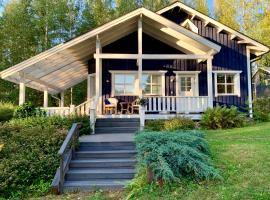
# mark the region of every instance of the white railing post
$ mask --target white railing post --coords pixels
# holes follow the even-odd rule
[[[70,105],[70,115],[75,114],[75,105]]]
[[[43,98],[44,96],[43,100],[44,98],[43,106],[44,108],[48,107],[48,90],[47,87],[44,91],[44,95]]]
[[[140,130],[143,130],[145,125],[145,106],[139,106],[139,110],[140,120]]]
[[[19,105],[21,105],[25,103],[25,80],[23,76],[24,75],[20,75],[19,91]]]

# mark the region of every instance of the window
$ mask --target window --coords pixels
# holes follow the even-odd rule
[[[215,85],[216,83],[215,90],[215,96],[230,95],[236,95],[240,96],[240,73],[242,73],[238,71],[234,72],[229,72],[223,71],[225,72],[217,72],[219,71],[213,73],[215,73]]]
[[[142,79],[142,86],[143,94],[146,95],[162,95],[162,75],[156,74],[143,74]]]
[[[114,77],[114,95],[131,95],[135,93],[135,82],[136,78],[135,74],[115,74]]]
[[[192,88],[191,77],[180,77],[181,85],[180,91],[183,92],[187,92],[191,91]]]

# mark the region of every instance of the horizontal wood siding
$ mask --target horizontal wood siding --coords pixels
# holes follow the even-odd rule
[[[217,33],[216,27],[204,26],[202,21],[196,18],[192,20],[194,24],[198,27],[199,31],[199,35],[200,35],[217,44],[222,47],[220,52],[214,56],[213,63],[213,70],[241,70],[242,72],[240,75],[241,97],[233,96],[222,96],[214,98],[214,104],[227,105],[234,105],[240,108],[244,108],[248,99],[248,88],[247,71],[246,48],[246,44],[238,44],[236,39],[230,41],[229,35],[223,32]],[[163,13],[163,16],[173,21],[178,24],[179,24],[189,17],[188,15],[183,12],[178,8]],[[200,73],[200,95],[202,91],[208,91],[202,84],[206,84],[206,76]],[[205,69],[205,67],[202,68]]]

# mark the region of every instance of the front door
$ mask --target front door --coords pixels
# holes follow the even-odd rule
[[[178,85],[179,91],[179,96],[195,96],[196,90],[195,92],[196,88],[195,82],[196,78],[196,77],[195,75],[179,75],[179,81]]]

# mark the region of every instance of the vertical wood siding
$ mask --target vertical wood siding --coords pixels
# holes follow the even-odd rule
[[[241,70],[240,79],[241,93],[241,97],[233,96],[222,96],[214,98],[214,104],[227,105],[234,105],[240,108],[244,107],[246,103],[248,94],[247,81],[246,45],[238,44],[236,40],[230,40],[228,34],[222,32],[218,34],[216,28],[208,26],[204,27],[203,22],[194,18],[193,23],[199,28],[199,34],[222,47],[220,52],[214,56],[213,63],[213,70]],[[206,68],[207,70],[206,62],[198,64],[196,61],[188,60],[143,60],[143,70],[164,70],[168,71],[165,75],[165,94],[168,96],[175,96],[175,75],[172,71],[202,71],[199,75],[199,96],[207,96],[207,75]],[[111,94],[111,75],[108,70],[138,70],[135,60],[108,60],[103,60],[102,89],[103,98],[108,98]],[[101,50],[105,53],[137,53],[137,32],[135,32],[121,39],[106,46]],[[183,53],[145,34],[143,34],[143,53],[152,54],[181,54]],[[185,20],[188,16],[183,12],[181,12],[177,9],[162,14],[167,18],[179,24]],[[89,73],[95,73],[95,62],[93,58],[89,62]],[[122,96],[117,98],[124,101],[133,101],[135,97]]]

